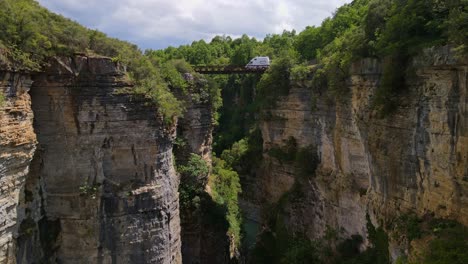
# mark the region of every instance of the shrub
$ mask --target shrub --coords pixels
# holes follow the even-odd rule
[[[83,185],[79,187],[79,189],[80,195],[89,197],[93,199],[95,199],[97,198],[97,194],[99,191],[99,185],[95,184],[93,185],[83,184]]]
[[[295,82],[300,82],[305,80],[310,77],[309,76],[311,72],[311,68],[309,65],[305,64],[300,64],[292,67],[290,75],[291,80]]]
[[[196,183],[202,180],[207,178],[209,173],[209,168],[205,160],[199,155],[192,153],[191,153],[187,163],[186,165],[182,165],[178,167],[178,171],[186,178]],[[204,185],[203,182],[202,185]]]
[[[296,59],[293,57],[291,57],[287,54],[283,54],[282,56],[272,61],[271,65],[267,71],[263,74],[261,79],[257,86],[259,104],[261,108],[270,107],[274,107],[276,101],[279,96],[284,96],[288,94],[290,86],[290,71],[295,63]]]
[[[178,72],[183,74],[186,73],[194,73],[194,71],[192,67],[189,63],[182,59],[174,59],[176,60],[172,60],[171,63],[177,70]]]
[[[234,239],[235,244],[238,246],[241,239],[240,231],[241,227],[241,221],[238,203],[238,196],[241,191],[239,176],[226,162],[219,158],[213,157],[213,171],[210,176],[209,183],[213,200],[218,204],[224,206],[226,209],[226,213],[225,217],[229,224],[228,232]]]
[[[423,233],[421,226],[422,220],[415,214],[403,214],[397,219],[395,225],[395,229],[399,232],[397,233],[402,232],[407,238],[410,241],[414,239],[422,238],[421,237]]]
[[[435,219],[430,222],[432,234],[436,237],[430,241],[428,247],[424,253],[424,264],[457,264],[468,263],[468,239],[467,241],[468,233],[468,228],[459,223],[449,220]]]
[[[239,141],[234,143],[231,148],[223,151],[221,155],[221,159],[225,161],[229,166],[234,167],[240,165],[240,162],[243,156],[247,153],[248,149],[248,143],[246,139],[242,139]]]
[[[206,181],[209,173],[209,169],[208,165],[204,159],[199,155],[191,153],[188,160],[185,165],[180,165],[177,169],[180,174],[181,172],[181,182],[179,186],[179,199],[181,208],[188,209],[194,207],[198,207],[200,204],[200,197],[204,192]]]
[[[170,87],[181,89],[185,94],[187,91],[188,84],[187,82],[183,77],[180,71],[177,69],[172,61],[171,61],[164,63],[161,67],[161,74],[164,79]]]

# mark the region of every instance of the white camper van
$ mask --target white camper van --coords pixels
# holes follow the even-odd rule
[[[247,69],[264,69],[268,68],[270,64],[270,60],[269,57],[255,57],[244,67]]]

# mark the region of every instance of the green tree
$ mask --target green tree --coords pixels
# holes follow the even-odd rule
[[[226,209],[226,220],[228,221],[229,225],[228,233],[233,237],[236,244],[239,245],[241,237],[240,233],[241,227],[241,221],[238,202],[238,196],[241,191],[239,176],[226,162],[219,158],[213,157],[213,171],[210,177],[209,184],[211,188],[213,200],[217,203],[224,206]]]

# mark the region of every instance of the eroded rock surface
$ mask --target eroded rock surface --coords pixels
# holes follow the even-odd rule
[[[355,233],[367,237],[366,222],[366,212],[375,225],[384,225],[399,215],[408,212],[415,212],[420,216],[430,214],[436,217],[454,219],[468,226],[468,114],[467,79],[468,67],[466,61],[456,60],[448,47],[432,49],[414,60],[415,74],[408,79],[408,91],[400,96],[400,106],[396,112],[382,118],[371,104],[381,77],[381,63],[372,59],[363,60],[353,65],[351,78],[347,83],[349,94],[343,95],[344,100],[334,101],[325,89],[313,89],[299,85],[294,85],[287,96],[279,99],[276,107],[267,110],[269,118],[260,123],[264,142],[264,156],[263,167],[255,184],[261,192],[248,202],[264,206],[277,202],[285,195],[289,195],[288,203],[284,205],[282,217],[289,230],[307,234],[312,239],[322,238],[330,227],[340,231],[340,237],[348,237]],[[310,147],[318,159],[317,168],[314,174],[298,178],[299,167],[292,162],[283,162],[272,156],[269,151],[275,147],[285,147],[292,137],[297,144],[298,149]],[[261,212],[250,212],[250,215],[261,216]],[[399,254],[397,249],[392,252],[394,259]],[[312,159],[306,166],[314,166]],[[248,208],[256,208],[251,203]]]
[[[32,106],[35,116],[34,128],[39,142],[20,202],[16,255],[18,263],[31,263],[38,261],[53,263],[181,263],[180,244],[180,226],[177,189],[179,181],[173,165],[172,144],[176,128],[164,125],[155,107],[145,100],[128,95],[119,94],[118,89],[132,86],[127,80],[123,68],[108,58],[92,58],[77,56],[73,58],[63,58],[54,60],[47,71],[36,76],[31,90]]]
[[[216,225],[210,224],[207,220],[208,216],[216,205],[212,200],[208,192],[207,187],[208,180],[206,177],[195,179],[186,179],[182,173],[181,178],[181,184],[185,184],[191,186],[199,186],[207,191],[201,194],[200,201],[197,206],[189,205],[181,205],[181,228],[182,250],[183,263],[188,264],[204,263],[205,264],[229,263],[229,241],[226,228],[220,228]],[[213,103],[210,99],[208,94],[204,91],[205,79],[196,78],[196,79],[187,95],[179,95],[186,103],[186,110],[183,117],[178,120],[177,134],[178,142],[177,151],[174,152],[179,163],[185,163],[189,157],[190,153],[200,155],[206,162],[208,166],[211,166],[212,156],[211,148],[212,148],[214,121]],[[214,220],[222,223],[225,219],[221,218]]]
[[[0,72],[0,93],[2,100],[0,100],[0,263],[15,263],[15,237],[17,233],[18,225],[18,209],[19,197],[23,189],[26,177],[29,171],[29,166],[33,156],[36,144],[36,136],[33,130],[33,113],[31,107],[31,100],[28,92],[32,83],[30,76],[26,74],[7,72]]]

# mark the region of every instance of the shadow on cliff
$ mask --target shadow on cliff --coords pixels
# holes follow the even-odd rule
[[[30,171],[26,178],[25,183],[20,191],[19,200],[19,208],[17,211],[17,217],[19,225],[16,242],[16,260],[18,264],[27,263],[48,263],[52,262],[57,248],[57,243],[61,228],[59,220],[49,220],[46,215],[44,208],[44,204],[43,191],[39,172],[42,166],[41,149],[35,151],[30,167]]]
[[[226,219],[227,208],[213,201],[211,197],[207,192],[200,195],[200,204],[196,207],[192,206],[189,208],[181,208],[181,213],[183,232],[182,236],[183,238],[182,243],[183,263],[194,264],[204,263],[208,264],[225,263],[232,263],[229,252],[229,238],[227,234],[229,224]],[[199,236],[192,231],[199,230]]]

